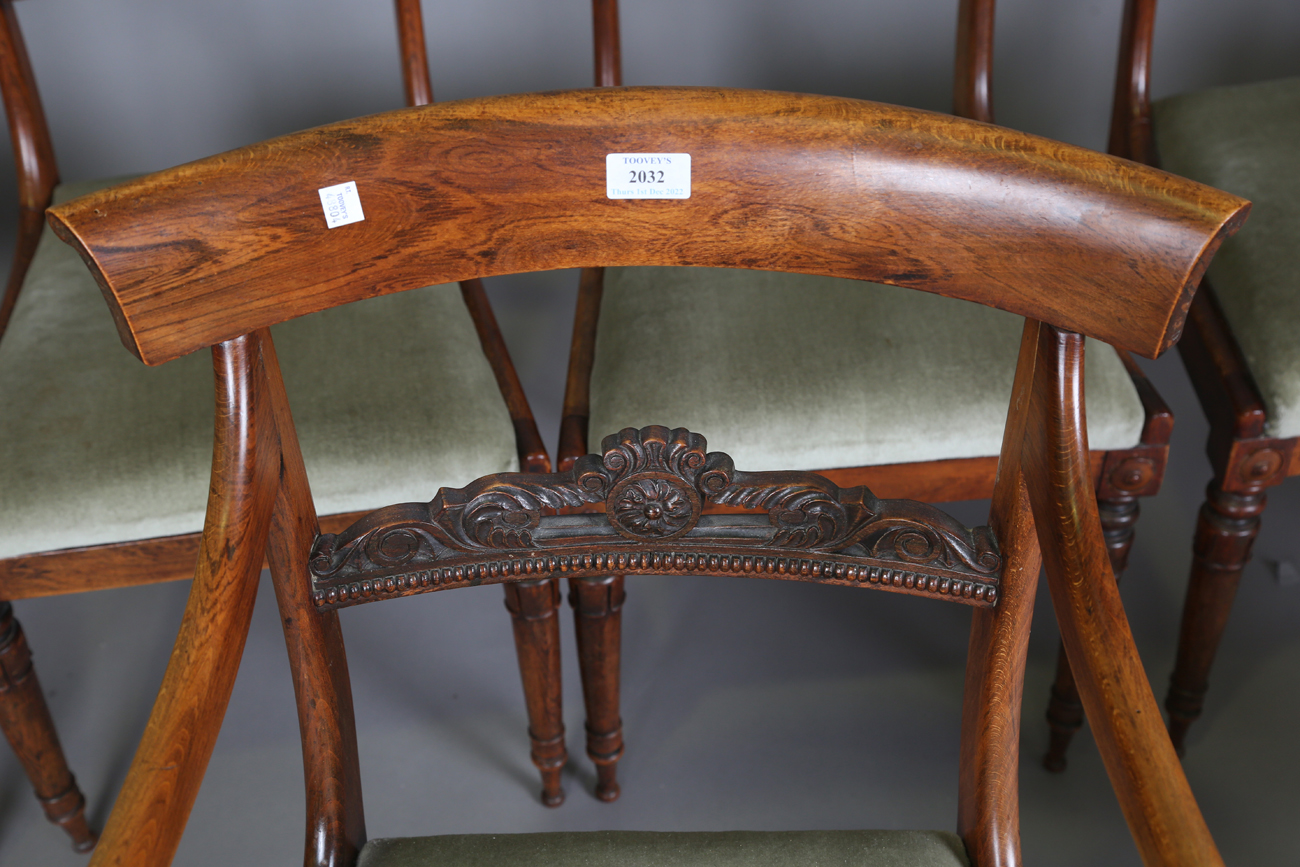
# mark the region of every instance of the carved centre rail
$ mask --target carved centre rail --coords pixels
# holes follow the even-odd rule
[[[316,606],[338,608],[378,599],[461,586],[570,574],[745,574],[837,584],[859,584],[985,606],[995,605],[1003,561],[988,527],[968,528],[933,506],[909,500],[880,500],[864,487],[844,489],[811,472],[741,472],[724,452],[706,453],[704,436],[682,429],[651,426],[605,437],[600,455],[585,455],[568,472],[552,474],[496,474],[459,489],[441,489],[431,502],[389,506],[371,513],[340,535],[323,534],[315,542],[310,563]],[[752,510],[741,514],[703,514],[709,503]],[[593,504],[604,504],[604,514],[565,514]]]

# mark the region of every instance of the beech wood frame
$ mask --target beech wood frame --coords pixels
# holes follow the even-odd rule
[[[200,550],[201,532],[30,554],[0,560],[0,728],[22,763],[50,820],[64,828],[78,851],[89,851],[97,841],[84,816],[84,799],[69,769],[34,671],[20,625],[12,616],[12,600],[190,579]],[[9,278],[0,307],[0,339],[6,329],[44,228],[45,211],[60,180],[51,137],[12,0],[0,0],[0,80],[15,157],[19,198],[18,235]],[[461,292],[512,419],[521,468],[534,472],[549,472],[551,462],[480,281],[464,281]],[[511,608],[532,729],[543,732],[560,720],[558,707],[552,710],[542,697],[558,687],[558,670],[558,626],[521,634],[519,618]],[[395,0],[404,85],[409,106],[432,101],[419,0]],[[327,530],[342,531],[366,512],[324,515],[320,521]],[[558,767],[564,764],[562,739],[560,756],[545,758],[546,791],[558,791]],[[213,738],[220,724],[220,712],[205,721]],[[534,708],[547,707],[546,713],[534,720]]]
[[[1182,615],[1176,660],[1165,701],[1171,738],[1179,755],[1184,754],[1188,729],[1202,713],[1212,664],[1227,624],[1240,579],[1260,529],[1267,489],[1300,472],[1300,439],[1264,436],[1268,410],[1210,282],[1205,279],[1192,303],[1178,351],[1211,428],[1205,448],[1214,473],[1199,513],[1193,544],[1193,559]],[[1160,165],[1152,134],[1150,81],[1157,0],[1125,0],[1108,149],[1114,155],[1155,166]],[[1068,736],[1059,747],[1063,755]]]
[[[1180,330],[1187,295],[1220,242],[1244,220],[1247,203],[1200,185],[1073,147],[957,119],[852,100],[718,89],[630,88],[467,100],[336,124],[189,164],[61,205],[49,212],[57,233],[80,251],[104,289],[127,347],[155,363],[199,348],[226,324],[259,321],[250,332],[213,343],[217,431],[208,519],[189,608],[150,723],[93,864],[165,865],[174,853],[208,753],[205,701],[223,704],[229,694],[230,640],[241,645],[246,614],[224,596],[248,599],[265,542],[295,679],[308,789],[307,864],[350,865],[365,839],[351,698],[339,621],[315,560],[335,544],[320,533],[267,326],[321,307],[324,286],[333,305],[406,288],[413,262],[428,283],[495,273],[507,262],[545,271],[637,251],[639,264],[802,266],[804,254],[832,275],[851,265],[861,279],[984,293],[971,299],[1002,304],[1001,289],[1053,314],[1055,325],[1026,321],[989,522],[1003,558],[996,605],[974,608],[963,714],[958,829],[976,866],[1019,863],[1017,745],[1027,637],[1040,561],[1045,566],[1065,644],[1114,789],[1147,865],[1221,864],[1157,712],[1120,603],[1095,507],[1083,412],[1082,336],[1059,329],[1112,321],[1121,272],[1150,303],[1125,320],[1124,343],[1153,347]],[[575,476],[497,475],[439,494],[432,502],[378,509],[344,534],[355,541],[412,514],[461,509],[437,544],[479,550],[445,586],[406,573],[394,594],[488,581],[540,585],[566,562],[530,553],[539,544],[525,535],[563,504],[545,499],[561,487],[583,501],[596,468],[627,468],[607,455],[576,462]],[[796,144],[804,161],[755,159],[738,171],[701,157],[700,195],[690,211],[613,206],[602,196],[603,156],[627,128],[657,151],[708,140],[717,150],[757,155]],[[321,165],[338,171],[340,162],[376,204],[356,231],[327,236],[335,256],[304,280],[298,259],[319,260],[320,217],[274,206],[266,185],[313,190]],[[878,159],[932,180],[937,166],[954,166],[952,189],[967,190],[973,172],[993,173],[1000,195],[992,200],[900,192],[886,214],[862,214],[861,201],[881,202],[856,173]],[[780,213],[816,213],[796,232],[788,221],[723,225],[714,214],[757,201]],[[1000,243],[980,248],[980,282],[945,284],[971,244],[994,236],[1015,250],[999,259]],[[1092,227],[1051,216],[1081,204],[1104,208],[1108,219]],[[1024,224],[1019,192],[1052,198],[1047,220]],[[769,511],[773,527],[806,521],[812,512],[783,506]],[[889,271],[896,238],[917,267],[905,276]],[[249,259],[263,224],[274,225],[273,250]],[[956,243],[929,250],[916,233],[927,226]],[[517,160],[507,191],[491,167],[500,157]],[[433,203],[437,233],[410,232]],[[400,565],[407,553],[380,544],[366,550]],[[521,508],[506,515],[494,494],[503,487]],[[866,491],[836,493],[838,501],[872,503]],[[970,236],[968,206],[979,210],[980,236]],[[194,261],[185,238],[202,239],[203,257]],[[1080,248],[1097,262],[1092,271],[1076,267]],[[846,237],[862,255],[840,261]],[[238,225],[213,223],[219,213],[238,214]],[[279,286],[275,305],[263,304],[268,284]],[[1088,291],[1095,279],[1108,280],[1111,292]],[[555,170],[579,181],[557,189]],[[530,171],[526,159],[542,152],[548,160]],[[606,553],[590,544],[581,562]],[[881,221],[893,228],[880,249]],[[652,467],[647,479],[671,482]]]
[[[623,575],[594,578],[569,577],[587,715],[588,755],[599,772],[595,793],[603,801],[614,801],[620,794],[615,768],[623,750],[618,677],[621,635],[621,605],[625,595]],[[1139,512],[1138,498],[1157,495],[1163,480],[1174,419],[1171,410],[1127,351],[1116,349],[1142,402],[1144,421],[1138,445],[1128,449],[1090,452],[1090,460],[1099,512],[1115,576],[1125,571]],[[863,484],[881,496],[943,502],[989,498],[992,494],[998,458],[994,456],[859,467],[821,469],[820,473],[843,487]],[[578,457],[590,451],[587,436],[590,386],[604,277],[601,269],[587,269],[581,274],[556,460],[560,469],[568,469]],[[953,97],[955,116],[993,123],[992,80],[995,0],[959,0]],[[1083,709],[1062,647],[1047,715],[1051,736],[1043,763],[1049,770],[1060,771],[1065,768],[1065,748],[1083,722]],[[622,86],[618,0],[593,0],[595,86]],[[588,585],[595,581],[619,601],[601,609],[582,601],[589,597],[600,599],[602,591]]]

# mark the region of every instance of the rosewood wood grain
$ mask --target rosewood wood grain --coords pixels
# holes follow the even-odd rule
[[[598,578],[569,578],[569,600],[574,612],[576,635],[586,714],[586,751],[597,770],[596,797],[605,802],[616,801],[621,793],[615,771],[624,749],[622,723],[619,707],[620,685],[621,609],[625,599],[624,576],[609,575]]]
[[[995,4],[994,0],[960,0],[959,6],[954,73],[954,115],[988,123],[993,123],[992,78]]]
[[[1246,202],[1210,188],[1079,148],[951,117],[841,98],[699,88],[610,88],[443,103],[326,126],[201,160],[63,204],[49,211],[57,232],[81,251],[111,301],[122,339],[148,363],[155,364],[248,331],[361,297],[493,274],[572,267],[665,264],[730,266],[826,274],[919,288],[985,303],[1091,334],[1123,348],[1155,356],[1175,340],[1205,257],[1245,217]],[[624,151],[694,152],[692,199],[651,202],[611,200],[605,197],[605,154]],[[326,229],[316,192],[328,179],[346,176],[357,181],[368,219],[334,230]],[[995,186],[971,188],[986,171],[998,174]],[[168,224],[171,242],[159,244],[151,228]]]
[[[254,413],[253,406],[267,398],[258,387],[258,336],[250,335],[212,347],[216,380],[216,417],[212,478],[202,547],[178,637],[144,735],[90,864],[94,867],[166,867],[174,855],[217,736],[239,664],[252,612],[279,472],[278,445],[273,422]]]
[[[316,614],[312,609],[306,557],[319,530],[309,484],[273,343],[268,333],[260,342],[262,383],[268,399],[258,406],[260,424],[274,426],[278,446],[279,480],[268,536],[267,552],[293,679],[302,743],[307,806],[304,865],[326,867],[353,864],[366,839],[357,738],[349,672],[337,613]]]
[[[528,401],[497,323],[484,286],[479,279],[469,279],[460,283],[462,296],[513,422],[521,469],[532,472],[550,472],[551,465]],[[428,66],[420,0],[395,0],[406,100],[409,108],[431,104],[434,100]]]
[[[0,598],[14,599],[192,578],[199,551],[200,533],[172,537],[141,540],[53,552],[44,552],[0,561]],[[7,321],[44,227],[44,213],[58,179],[54,155],[30,65],[10,0],[0,3],[0,89],[4,95],[16,159],[20,203],[19,232],[8,288],[0,309],[0,333]],[[494,354],[488,346],[495,336],[494,347],[503,346],[489,310],[484,318],[486,299],[479,297],[477,306],[466,298],[516,423],[523,466],[530,469],[547,470],[550,466],[518,381],[503,348]],[[407,100],[418,103],[431,101],[419,2],[396,0]],[[325,530],[340,531],[355,521],[362,513],[324,517]],[[62,758],[45,749],[52,765],[43,772],[47,777],[59,774]],[[64,809],[53,802],[46,804],[47,813]],[[482,295],[481,286],[465,290]],[[77,816],[70,827],[84,821]]]
[[[1014,867],[1021,863],[1019,829],[1019,740],[1024,672],[1041,556],[1022,463],[1027,427],[1040,421],[1031,415],[1032,393],[1040,360],[1037,325],[1027,322],[1023,333],[989,520],[1005,555],[1002,598],[997,608],[973,612],[964,689],[959,774],[958,832],[966,845],[967,855],[975,867]]]
[[[85,800],[67,764],[32,661],[32,656],[21,627],[8,601],[0,601],[0,728],[27,775],[48,819],[61,827],[70,836],[75,851],[86,852],[94,847],[97,837],[88,825],[85,816]]]
[[[1049,586],[1071,667],[1109,777],[1145,865],[1217,865],[1222,863],[1165,730],[1139,658],[1109,566],[1109,556],[1099,530],[1099,518],[1084,461],[1087,434],[1081,395],[1083,337],[1039,324],[1039,355],[1030,415],[1044,423],[1031,426],[1026,433],[1024,467]]]
[[[1118,581],[1125,569],[1134,538],[1134,528],[1139,512],[1138,498],[1158,494],[1168,462],[1168,445],[1173,426],[1173,413],[1128,353],[1118,351],[1143,404],[1144,420],[1139,446],[1133,449],[1107,453],[1099,473],[1094,474],[1098,508],[1113,574]],[[1082,707],[1063,645],[1058,648],[1056,676],[1050,691],[1046,717],[1049,728],[1049,747],[1043,758],[1043,766],[1050,771],[1061,772],[1067,767],[1067,749],[1085,719]]]
[[[562,694],[558,615],[559,595],[558,582],[549,578],[532,578],[506,585],[505,604],[512,617],[518,661],[526,699],[532,760],[543,778],[542,803],[549,807],[558,807],[566,797],[560,781],[562,770],[567,761],[562,709]]]
[[[870,586],[940,596],[998,613],[976,617],[971,641],[992,654],[971,668],[968,695],[991,700],[963,747],[963,826],[987,822],[969,837],[979,857],[1015,861],[1014,775],[997,770],[1013,760],[1023,656],[1027,588],[1010,601],[1002,596],[1004,568],[991,532],[962,527],[929,506],[885,500],[808,473],[744,473],[688,431],[653,427],[619,432],[563,474],[503,474],[440,493],[433,501],[379,509],[338,537],[320,536],[311,556],[312,603],[318,612],[373,599],[481,583],[540,583],[561,573],[582,579],[639,572],[738,574]],[[1029,582],[1032,526],[1044,551],[1067,649],[1122,804],[1147,861],[1214,863],[1213,849],[1154,708],[1114,588],[1106,577],[1106,554],[1093,499],[1080,399],[1082,338],[1031,322],[1021,359],[1033,378],[1017,377],[1022,400],[1010,412],[1014,458],[998,488],[998,524],[1017,545],[1018,582]],[[749,118],[772,166],[788,154],[813,152],[841,134],[855,133],[850,150],[859,161],[917,141],[918,131],[961,131],[931,155],[941,165],[958,153],[980,154],[965,167],[966,194],[985,209],[981,183],[1022,182],[1029,151],[1008,151],[1005,130],[997,143],[980,138],[994,128],[841,100],[829,103],[784,95],[688,90],[606,91],[433,106],[392,118],[395,140],[405,142],[411,118],[440,119],[440,135],[475,131],[477,148],[507,119],[523,142],[554,127],[548,116],[527,123],[529,113],[565,107],[568,131],[609,130],[582,113],[613,110],[641,136],[647,105],[680,119],[709,107],[713,130],[739,118],[749,98],[780,114],[775,126]],[[1131,207],[1112,197],[1106,228],[1076,223],[1052,250],[1049,286],[1067,285],[1081,260],[1104,258],[1096,240],[1116,226],[1151,226],[1152,213],[1201,211],[1201,218],[1173,221],[1193,241],[1136,259],[1125,245],[1126,290],[1170,311],[1158,334],[1180,331],[1185,276],[1200,274],[1218,238],[1243,216],[1239,199],[1210,199],[1166,176],[1129,174]],[[95,217],[92,202],[59,211],[62,227],[80,232],[110,294],[132,284],[159,311],[189,299],[183,286],[143,282],[140,260],[125,247],[158,253],[163,270],[188,237],[219,263],[237,231],[214,221],[208,233],[176,234],[182,189],[212,167],[201,163],[154,178],[150,203],[126,189]],[[276,250],[256,228],[244,228],[246,265],[195,266],[186,279],[200,282],[239,272],[251,282],[295,280],[296,247]],[[445,209],[470,200],[489,201],[502,178],[499,164],[475,175],[465,154],[456,186],[430,185],[447,196],[426,215],[455,247],[457,226]],[[735,249],[768,241],[758,225],[733,220],[707,225],[723,241],[694,251],[702,265],[736,264]],[[647,231],[662,219],[673,244],[643,252],[650,264],[677,264],[692,242],[687,220],[654,205],[641,211]],[[573,217],[550,209],[543,238],[576,246],[532,251],[532,265],[580,252],[589,216]],[[373,248],[374,268],[356,276],[372,295],[398,288],[413,262],[391,253],[387,241]],[[892,235],[889,250],[920,262],[959,268],[968,264],[945,247],[949,239]],[[1014,220],[985,222],[986,243],[1022,250],[1024,226]],[[936,220],[965,245],[969,229],[947,225],[963,207],[945,205],[941,213],[876,225],[915,232],[917,221]],[[803,189],[814,218],[821,198],[831,204],[821,235],[840,218],[842,189]],[[350,148],[384,157],[383,144],[356,139],[357,128],[344,126],[326,152]],[[1080,175],[1042,201],[1050,209],[1072,194],[1093,197],[1096,185]],[[285,139],[243,153],[250,176],[260,177],[255,152],[290,161]],[[874,151],[864,148],[862,133],[883,118],[899,124]],[[1065,158],[1059,168],[1128,171],[1131,165],[1091,154],[1085,166]],[[829,241],[880,253],[880,237],[865,231]],[[708,502],[753,506],[752,516],[705,515]],[[304,300],[289,286],[277,317],[300,313]],[[1115,320],[1133,336],[1156,334],[1140,317]],[[604,515],[564,514],[564,509],[602,502]],[[498,266],[499,250],[475,262],[479,277]],[[129,213],[133,220],[119,239],[102,233]],[[456,255],[415,246],[402,248],[416,258]],[[240,305],[232,302],[219,329],[240,321]],[[1005,278],[985,287],[992,294],[1017,291]],[[537,207],[549,200],[524,196],[507,207]],[[936,177],[919,172],[898,177],[932,186]],[[941,277],[930,288],[950,295],[960,291]],[[816,269],[832,273],[843,265],[829,256]],[[1029,492],[1032,519],[1024,511],[1021,479]],[[727,194],[704,184],[699,199]],[[326,290],[310,304],[339,302]],[[888,205],[900,210],[919,205],[903,198]],[[1156,242],[1138,233],[1127,240],[1144,246]],[[675,95],[688,110],[665,108]],[[527,237],[531,222],[510,223]],[[213,204],[207,184],[200,212]],[[593,252],[593,265],[616,264]],[[1176,186],[1192,198],[1170,200]]]

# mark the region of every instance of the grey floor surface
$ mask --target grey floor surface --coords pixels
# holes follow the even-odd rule
[[[524,712],[508,622],[498,587],[479,588],[354,609],[343,614],[358,711],[370,835],[572,829],[952,828],[954,822],[960,693],[969,614],[961,607],[867,591],[731,579],[630,579],[624,623],[623,711],[629,748],[621,767],[624,797],[612,806],[594,800],[593,773],[582,752],[581,702],[568,611],[564,610],[566,719],[573,758],[567,772],[568,801],[557,810],[541,807],[527,752]],[[1230,865],[1300,865],[1295,829],[1300,803],[1300,585],[1273,580],[1270,562],[1300,563],[1300,482],[1275,491],[1218,663],[1206,715],[1194,730],[1185,768]],[[100,826],[119,788],[163,670],[188,587],[176,584],[24,602],[17,605],[68,754]],[[287,664],[268,582],[264,581],[233,699],[176,865],[300,864],[304,801],[298,738]],[[1027,680],[1021,780],[1025,863],[1053,867],[1140,863],[1089,736],[1080,736],[1067,774],[1049,775],[1037,763],[1047,741],[1042,717],[1057,636],[1044,586],[1037,611]],[[1123,595],[1151,678],[1161,695],[1170,669],[1195,514],[1209,471],[1203,452],[1205,426],[1174,354],[1149,367],[1178,416],[1173,468],[1160,496],[1145,502]],[[573,290],[572,274],[496,281],[491,292],[545,431],[555,431]],[[77,865],[85,863],[44,820],[13,757],[0,749],[0,865]],[[952,509],[967,522],[983,521],[984,503],[966,503]]]

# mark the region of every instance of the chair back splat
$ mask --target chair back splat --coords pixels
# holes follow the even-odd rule
[[[869,587],[956,601],[974,607],[963,719],[958,829],[971,864],[1019,864],[1017,739],[1026,645],[1041,552],[1080,690],[1119,799],[1147,864],[1219,864],[1217,853],[1163,729],[1114,588],[1091,489],[1082,393],[1083,333],[1153,357],[1176,340],[1194,287],[1217,244],[1245,218],[1245,201],[1143,166],[972,121],[847,99],[716,89],[609,88],[432,105],[307,131],[176,168],[59,206],[50,213],[55,230],[81,252],[109,298],[124,344],[149,365],[232,340],[249,342],[250,373],[266,397],[247,408],[277,431],[281,449],[257,451],[279,486],[269,526],[271,561],[288,638],[308,765],[308,863],[348,864],[365,843],[349,690],[336,609],[371,601],[483,583],[511,583],[566,574],[724,573]],[[617,432],[563,473],[500,473],[414,503],[377,509],[341,534],[319,534],[266,326],[313,311],[437,282],[535,270],[615,265],[692,265],[816,273],[912,287],[1014,311],[1026,321],[988,527],[967,528],[932,506],[841,487],[809,471],[746,472],[694,431],[655,425]],[[610,154],[691,155],[689,198],[628,200],[608,197],[606,188],[650,164],[606,162]],[[317,190],[353,180],[365,219],[327,229]],[[736,514],[703,514],[709,503],[736,506]],[[377,843],[361,855],[365,865],[382,863]],[[805,339],[787,334],[755,334],[753,340]]]

